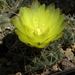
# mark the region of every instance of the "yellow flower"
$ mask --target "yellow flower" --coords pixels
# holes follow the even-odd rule
[[[33,47],[43,48],[49,44],[51,42],[61,37],[62,37],[63,33],[62,30],[66,27],[66,23],[62,23],[64,19],[64,14],[60,14],[60,10],[58,7],[56,10],[54,4],[50,4],[50,5],[46,7],[45,4],[42,5],[36,0],[32,3],[31,7],[21,7],[19,11],[19,15],[14,19],[12,19],[12,21],[13,25],[18,29],[15,29],[15,33],[17,34],[19,39],[20,39],[20,41],[24,42],[24,43]]]

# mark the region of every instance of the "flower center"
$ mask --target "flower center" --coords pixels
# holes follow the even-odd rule
[[[41,35],[42,33],[41,29],[39,28],[36,29],[38,35]]]

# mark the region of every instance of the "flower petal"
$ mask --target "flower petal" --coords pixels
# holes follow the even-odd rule
[[[41,4],[37,1],[39,0],[34,0],[31,6],[32,13],[33,12],[35,12],[36,10],[36,13]]]
[[[24,7],[24,8],[20,8],[20,13],[19,14],[21,15],[19,16],[21,21],[23,23],[24,26],[28,27],[28,26],[32,26],[33,24],[32,24],[32,17],[33,15],[32,15],[32,11],[30,10],[30,8]],[[23,12],[22,11],[23,11]],[[22,12],[22,13],[21,13]]]
[[[64,34],[63,32],[59,33],[53,40],[56,40],[62,37]]]
[[[48,7],[47,5],[47,9],[51,12],[49,13],[53,13],[55,10],[55,6],[53,2],[52,5],[51,3]]]
[[[64,15],[60,15],[58,20],[55,24],[54,22],[54,25],[52,24],[48,33],[47,37],[50,36],[52,36],[59,30],[60,26],[62,23],[64,19]]]
[[[18,31],[22,31],[20,32],[24,33],[24,30],[20,20],[18,19],[20,18],[15,18],[17,19],[12,19],[13,26],[14,25],[16,25],[14,26],[20,30]]]
[[[18,37],[20,40],[21,41],[27,44],[28,45],[29,44],[34,46],[35,45],[27,35],[22,33],[17,29],[16,28],[15,32],[18,36]]]

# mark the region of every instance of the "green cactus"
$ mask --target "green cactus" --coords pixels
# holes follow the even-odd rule
[[[11,17],[12,17],[18,13],[20,7],[26,6],[29,7],[32,1],[33,0],[6,0],[7,4],[8,4],[5,12],[8,12],[8,16]]]
[[[10,50],[8,51],[8,55],[11,55],[12,57],[12,61],[16,63],[16,61],[19,65],[20,69],[26,73],[32,72],[39,71],[41,70],[42,72],[47,69],[48,69],[53,65],[55,64],[62,59],[63,55],[60,51],[61,48],[60,47],[58,42],[56,41],[55,41],[52,43],[47,47],[40,49],[32,47],[34,48],[32,48],[19,41],[16,35],[14,34],[9,34],[9,35],[5,37],[4,42],[5,40],[4,44],[5,43],[7,47],[9,47]],[[10,39],[13,38],[12,40]]]
[[[51,43],[49,46],[42,49],[34,48],[30,48],[32,47],[27,46],[23,43],[18,40],[17,36],[13,33],[8,35],[4,38],[3,43],[6,44],[6,45],[9,50],[7,54],[9,54],[6,56],[12,56],[10,57],[11,59],[12,64],[14,63],[18,63],[21,70],[26,73],[31,72],[33,72],[41,70],[43,71],[50,68],[51,66],[55,64],[62,59],[63,55],[60,50],[61,48],[59,45],[59,44],[63,46],[66,45],[70,45],[74,43],[75,43],[75,21],[74,17],[70,16],[66,16],[65,21],[67,21],[69,25],[67,27],[64,31],[64,35],[63,38],[60,39]],[[5,13],[3,14],[1,14],[0,17],[1,21],[0,19],[0,25],[4,24],[10,21],[8,17],[7,17]],[[16,11],[17,6],[15,9]],[[9,1],[11,0],[7,0]],[[27,0],[23,0],[25,1]],[[24,6],[23,4],[22,6]],[[4,70],[3,71],[4,73]]]
[[[3,9],[6,5],[7,4],[6,0],[0,0],[0,9]]]
[[[27,70],[29,71],[33,71],[42,70],[43,71],[50,68],[51,66],[55,64],[60,60],[61,60],[63,56],[61,52],[60,53],[60,48],[56,47],[58,46],[58,42],[56,41],[50,45],[49,46],[45,48],[40,51],[40,54],[36,55],[35,56],[31,61],[29,58],[30,62],[28,65],[25,65]],[[31,57],[32,57],[32,56],[31,55]],[[27,58],[28,58],[28,57],[27,56]]]
[[[16,35],[17,34],[12,33],[14,34],[9,34],[9,35],[5,37],[5,41],[4,42],[9,49],[8,53],[8,57],[9,55],[12,56],[12,63],[18,63],[21,70],[26,73],[29,72],[33,72],[42,70],[43,71],[50,68],[51,66],[55,64],[62,59],[63,55],[60,51],[60,50],[62,47],[63,46],[70,45],[74,43],[75,43],[75,34],[74,36],[75,30],[74,31],[75,25],[75,21],[74,17],[70,16],[66,16],[65,21],[67,21],[69,25],[67,27],[64,31],[64,36],[60,39],[51,43],[49,46],[42,49],[34,48],[30,48],[32,47],[27,46],[23,43],[19,41]],[[61,44],[61,48],[60,46]]]
[[[4,44],[6,44],[6,46],[7,46],[9,50],[8,53],[8,57],[9,55],[13,58],[11,60],[12,64],[15,63],[17,63],[18,64],[20,69],[24,72],[26,73],[29,72],[33,72],[42,70],[43,71],[50,68],[51,66],[55,64],[62,59],[63,55],[60,51],[60,50],[62,47],[63,46],[70,45],[74,43],[75,43],[75,35],[73,35],[75,32],[74,30],[75,26],[75,21],[74,17],[70,16],[66,16],[65,21],[67,21],[69,25],[67,27],[64,31],[64,36],[60,39],[51,43],[49,46],[42,49],[34,48],[30,48],[32,47],[27,46],[23,43],[19,41],[16,35],[17,34],[12,33],[14,34],[11,34],[7,35],[4,39]],[[60,46],[61,44],[61,48]]]
[[[10,22],[10,20],[7,15],[6,13],[2,13],[4,14],[0,14],[0,25],[5,24],[9,22]]]
[[[71,16],[72,15],[69,15],[65,17],[65,21],[69,22],[68,23],[68,25],[64,31],[64,35],[63,38],[60,39],[61,45],[64,46],[69,46],[75,43],[75,18],[74,20],[75,15]]]

